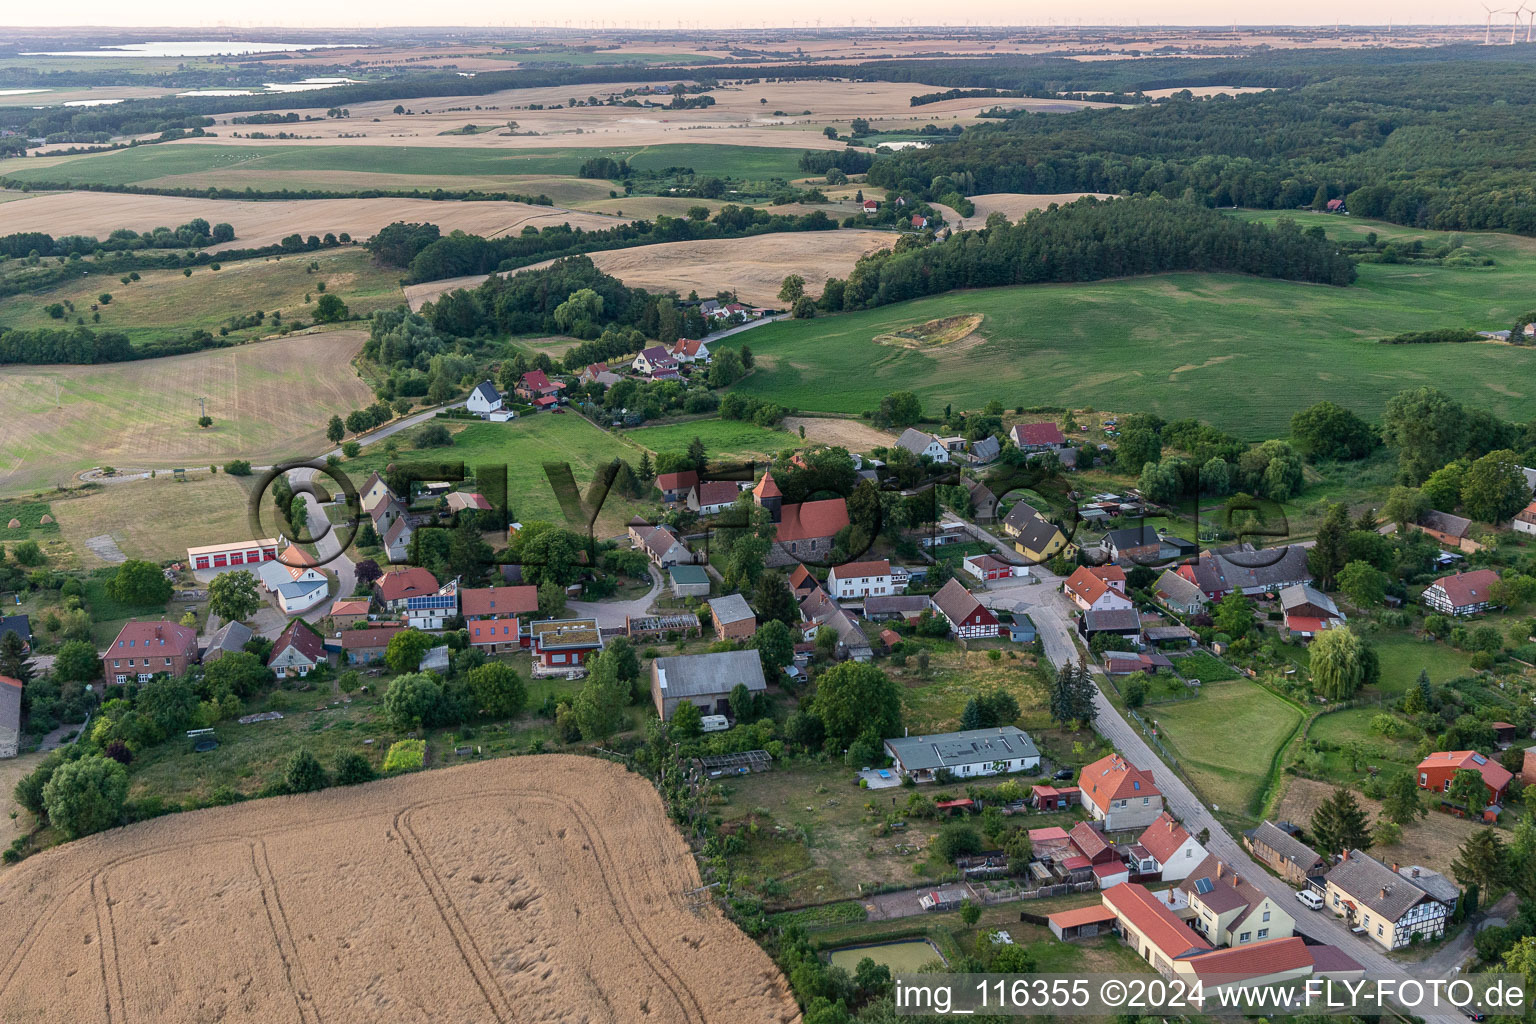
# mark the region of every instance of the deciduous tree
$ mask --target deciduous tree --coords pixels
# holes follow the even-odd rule
[[[208,585],[209,611],[227,621],[239,621],[252,617],[261,605],[261,599],[258,592],[256,578],[249,570],[234,570],[218,573]]]

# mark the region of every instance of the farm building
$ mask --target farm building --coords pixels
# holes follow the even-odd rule
[[[19,680],[6,676],[0,676],[0,759],[17,757],[19,750],[23,682]]]
[[[1458,616],[1472,615],[1486,610],[1492,606],[1490,588],[1499,578],[1496,572],[1490,569],[1479,569],[1441,577],[1434,581],[1422,594],[1423,603],[1428,607],[1443,614]]]
[[[1258,827],[1243,834],[1244,844],[1255,859],[1271,869],[1292,885],[1302,886],[1307,884],[1308,879],[1326,874],[1328,865],[1323,857],[1295,837],[1296,827],[1288,822],[1275,822],[1266,820]]]
[[[579,668],[590,657],[601,651],[604,646],[596,618],[581,618],[560,620],[545,620],[532,623],[530,629],[535,668],[558,671]]]
[[[254,635],[252,629],[237,621],[231,621],[226,623],[209,637],[208,643],[201,656],[202,663],[206,665],[228,653],[242,651],[245,645]]]
[[[1481,549],[1482,545],[1475,541],[1471,535],[1472,523],[1470,519],[1434,510],[1429,510],[1423,514],[1416,523],[1410,524],[1410,528],[1428,535],[1445,549],[1470,553]]]
[[[686,499],[689,493],[699,483],[699,474],[693,470],[659,474],[656,479],[656,486],[661,490],[664,501],[671,502],[677,502]]]
[[[462,512],[466,511],[479,512],[493,511],[493,507],[487,498],[477,492],[457,491],[447,495],[445,501],[449,510],[453,512]],[[485,520],[479,520],[483,524]]]
[[[1095,819],[1103,821],[1107,830],[1116,831],[1150,826],[1163,813],[1163,797],[1154,780],[1153,773],[1136,768],[1117,754],[1111,754],[1083,768],[1079,779],[1084,805]]]
[[[329,595],[329,583],[314,557],[302,549],[290,545],[284,549],[276,560],[262,562],[256,573],[262,585],[276,600],[280,609],[288,616],[298,615],[316,606]]]
[[[278,677],[304,677],[313,669],[326,660],[323,639],[299,620],[293,620],[276,639],[267,666]]]
[[[389,640],[402,628],[397,624],[363,629],[356,629],[341,631],[339,639],[343,658],[347,664],[368,664],[380,661],[384,658]]]
[[[1116,922],[1116,912],[1102,903],[1048,915],[1047,924],[1052,933],[1061,941],[1095,938]]]
[[[899,774],[918,782],[933,781],[940,770],[947,770],[961,778],[1037,770],[1041,761],[1038,749],[1028,734],[1014,726],[972,730],[928,736],[909,736],[887,739],[884,745]]]
[[[1078,620],[1078,631],[1086,639],[1090,639],[1097,634],[1102,633],[1115,634],[1133,642],[1139,638],[1141,630],[1140,618],[1135,610],[1128,608],[1119,609],[1093,610],[1082,612]]]
[[[715,631],[718,639],[722,640],[735,639],[743,639],[755,633],[757,627],[755,615],[744,597],[738,593],[712,599],[708,602]]]
[[[667,569],[680,564],[693,564],[694,554],[672,528],[665,526],[631,526],[630,533],[632,540],[651,562],[660,568]]]
[[[277,559],[279,541],[274,538],[187,548],[187,565],[195,570],[226,569],[258,564]]]
[[[1009,431],[1009,438],[1020,451],[1031,453],[1040,453],[1057,450],[1066,445],[1066,438],[1057,424],[1048,421],[1016,424]]]
[[[1322,631],[1333,627],[1346,619],[1332,599],[1309,584],[1295,584],[1280,590],[1279,597],[1286,628],[1292,636],[1310,639]]]
[[[947,620],[955,636],[963,638],[984,638],[997,637],[1000,632],[1000,624],[993,612],[984,606],[957,579],[951,578],[930,600],[933,610]]]
[[[130,621],[124,625],[102,658],[105,680],[110,683],[144,682],[159,674],[181,676],[197,660],[198,650],[195,630],[164,620],[154,621]]]
[[[1236,589],[1249,596],[1266,593],[1276,593],[1292,585],[1312,582],[1313,576],[1307,564],[1307,549],[1301,545],[1288,545],[1284,547],[1251,551],[1231,549],[1220,552],[1202,551],[1194,562],[1179,566],[1177,572],[1198,586],[1208,599],[1215,601]]]
[[[882,621],[895,619],[914,620],[920,617],[923,611],[928,610],[930,606],[929,598],[924,595],[897,595],[865,598],[864,616],[873,621]]]
[[[1523,510],[1516,514],[1511,523],[1512,528],[1517,532],[1536,536],[1536,502],[1531,502]]]
[[[706,570],[700,565],[672,565],[668,570],[670,588],[675,597],[706,597],[710,591],[710,579]]]
[[[659,715],[664,721],[670,720],[678,705],[684,702],[694,703],[705,714],[732,715],[728,697],[736,685],[744,684],[752,694],[765,692],[766,685],[757,651],[745,650],[674,656],[656,659],[651,666],[651,694]]]
[[[1212,947],[1209,942],[1195,933],[1155,895],[1140,884],[1125,883],[1104,891],[1102,897],[1104,905],[1114,912],[1119,930],[1126,943],[1163,975],[1174,975],[1176,962],[1210,951]]]
[[[1039,811],[1057,811],[1080,805],[1081,799],[1081,791],[1077,786],[1057,787],[1046,784],[1039,784],[1033,787],[1029,801],[1030,805]]]
[[[729,480],[703,480],[696,484],[688,493],[686,501],[688,507],[701,515],[718,515],[733,506],[743,488],[738,482]]]

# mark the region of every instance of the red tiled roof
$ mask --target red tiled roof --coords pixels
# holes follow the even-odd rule
[[[1505,788],[1513,778],[1512,774],[1495,761],[1475,751],[1432,752],[1418,764],[1418,768],[1420,772],[1430,769],[1451,767],[1457,770],[1470,770],[1479,772],[1487,785],[1496,791]]]
[[[1080,597],[1090,605],[1096,604],[1104,595],[1112,589],[1110,585],[1114,577],[1107,578],[1100,569],[1080,565],[1064,583],[1065,590]],[[1120,571],[1120,580],[1124,581],[1124,572]]]
[[[1495,571],[1488,569],[1479,569],[1438,578],[1433,585],[1441,587],[1445,592],[1453,607],[1465,607],[1489,601],[1489,587],[1500,578]]]
[[[24,685],[21,681],[11,677],[5,676],[0,676],[0,684],[12,686],[19,690],[23,689]]]
[[[1062,862],[1062,868],[1070,872],[1086,869],[1091,869],[1092,863],[1089,859],[1080,855],[1065,858]]]
[[[157,653],[196,654],[196,634],[194,630],[165,620],[131,621],[124,625],[107,651],[109,657],[121,646],[125,652],[131,649],[137,651],[152,650]]]
[[[1337,620],[1326,618],[1292,615],[1288,614],[1284,617],[1287,629],[1293,632],[1308,633],[1317,633],[1329,628]]]
[[[1101,903],[1048,915],[1047,920],[1061,929],[1073,928],[1089,924],[1100,924],[1115,920],[1115,911]]]
[[[1171,960],[1212,949],[1211,945],[1187,926],[1143,886],[1132,883],[1126,883],[1104,890],[1102,900],[1157,948],[1167,960]]]
[[[1209,952],[1193,958],[1190,962],[1196,974],[1204,978],[1220,977],[1222,982],[1235,982],[1244,978],[1264,976],[1313,966],[1313,957],[1301,936],[1291,936],[1264,940],[1240,946]]]
[[[552,395],[546,395],[534,399],[532,403],[534,406],[546,407],[558,404],[558,399]]]
[[[678,472],[659,474],[656,479],[656,486],[663,491],[688,491],[696,485],[700,479],[696,470],[687,470]]]
[[[553,386],[543,370],[531,370],[522,375],[521,382],[526,389],[535,391],[549,389]]]
[[[1069,833],[1069,837],[1073,844],[1083,855],[1091,860],[1110,848],[1109,844],[1105,841],[1102,835],[1091,827],[1087,822],[1079,822]]]
[[[1189,833],[1173,819],[1169,813],[1165,812],[1139,836],[1138,841],[1161,864],[1165,864],[1190,837]]]
[[[382,598],[386,603],[410,597],[434,594],[439,590],[439,583],[429,571],[420,567],[411,567],[401,571],[385,573],[376,583]]]
[[[482,618],[466,623],[466,629],[469,634],[471,644],[480,644],[518,642],[520,634],[519,621],[517,615]]]
[[[1099,808],[1108,808],[1110,801],[1135,797],[1162,796],[1155,784],[1152,772],[1139,770],[1117,754],[1111,754],[1087,766],[1082,770],[1079,783],[1085,795]]]
[[[820,583],[803,563],[797,563],[794,569],[789,573],[788,581],[792,588],[799,588],[808,584],[814,587]]]
[[[1053,422],[1035,422],[1037,423],[1017,424],[1013,427],[1012,432],[1015,443],[1021,446],[1034,445],[1065,444],[1065,438],[1058,426]]]
[[[846,500],[840,497],[782,506],[781,523],[777,526],[776,539],[781,542],[796,541],[832,537],[849,524]]]
[[[402,630],[400,626],[382,626],[365,629],[343,630],[340,635],[342,649],[352,650],[387,646],[391,637]]]
[[[516,615],[537,610],[537,588],[530,585],[518,586],[506,586],[460,590],[461,611],[464,616]]]
[[[890,574],[890,565],[889,560],[872,560],[870,561],[848,563],[833,567],[829,575],[836,578],[845,580],[857,577],[884,576]]]
[[[1064,842],[1069,840],[1069,834],[1058,826],[1052,827],[1028,830],[1028,835],[1032,844],[1044,842]]]
[[[331,616],[342,615],[367,615],[370,605],[369,599],[339,599],[334,602],[330,610]]]
[[[324,659],[324,643],[322,638],[304,625],[298,620],[294,620],[280,635],[274,644],[268,664],[289,647],[295,647],[308,661],[315,662]]]
[[[879,634],[880,640],[889,647],[893,647],[901,641],[901,635],[890,629],[884,629]]]
[[[1128,873],[1128,869],[1124,862],[1118,860],[1111,862],[1106,862],[1094,865],[1092,871],[1097,878],[1101,879],[1124,873]]]

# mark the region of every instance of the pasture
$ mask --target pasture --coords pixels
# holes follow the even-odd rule
[[[1536,350],[1495,343],[1387,346],[1376,341],[1399,332],[1442,327],[1505,328],[1530,307],[1528,277],[1536,266],[1536,241],[1507,235],[1468,233],[1464,243],[1495,257],[1497,266],[1478,269],[1362,264],[1356,285],[1337,288],[1231,275],[1182,273],[1082,284],[1031,285],[948,293],[853,313],[776,323],[749,334],[758,367],[739,389],[811,412],[857,413],[874,409],[889,392],[912,389],[931,410],[951,403],[976,409],[995,397],[1008,407],[1050,405],[1154,412],[1169,419],[1193,415],[1251,440],[1286,435],[1291,413],[1326,398],[1374,419],[1395,391],[1430,383],[1466,403],[1518,421],[1536,415]],[[891,348],[873,339],[939,318],[982,313],[981,342],[961,353]],[[1333,218],[1324,223],[1331,230],[1397,230]],[[1410,232],[1438,245],[1446,233]]]
[[[799,1015],[784,979],[764,952],[713,908],[693,912],[682,894],[701,883],[692,857],[651,785],[620,767],[586,758],[551,756],[497,760],[295,797],[189,812],[83,839],[30,858],[4,875],[3,896],[12,922],[4,955],[12,967],[0,984],[0,1017],[41,1021],[242,1019],[314,1019],[346,1024],[377,1019],[382,1006],[393,1021],[552,1019],[571,1016],[659,1022],[789,1020]],[[209,978],[243,979],[230,988],[206,984]],[[602,970],[592,971],[593,951],[602,950]]]
[[[362,330],[346,330],[284,338],[166,358],[90,366],[0,366],[0,458],[0,495],[68,484],[79,470],[106,465],[124,469],[198,467],[242,457],[258,465],[322,450],[327,418],[366,405],[373,396],[348,365],[365,340]],[[214,424],[205,430],[196,425],[201,397]],[[143,509],[146,529],[158,521],[152,509]],[[134,486],[114,483],[108,489]]]
[[[621,436],[654,452],[684,453],[694,437],[702,440],[712,460],[771,460],[778,452],[800,445],[798,436],[781,429],[759,427],[751,423],[718,419],[702,419],[627,430]]]

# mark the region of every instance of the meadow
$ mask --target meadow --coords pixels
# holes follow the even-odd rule
[[[800,444],[798,436],[784,430],[760,427],[751,423],[718,419],[700,419],[640,428],[624,432],[621,436],[654,452],[684,452],[695,437],[703,441],[711,459],[770,459],[779,452]]]
[[[1433,266],[1364,264],[1353,287],[1336,288],[1230,275],[1183,273],[1084,284],[1032,285],[947,293],[870,310],[767,325],[744,338],[757,357],[757,369],[737,387],[748,393],[810,411],[857,413],[874,409],[886,393],[912,389],[931,410],[950,402],[974,409],[997,397],[1006,407],[1048,405],[1154,412],[1168,418],[1196,416],[1251,440],[1285,435],[1292,412],[1327,398],[1374,418],[1398,390],[1430,383],[1467,403],[1519,421],[1536,414],[1536,350],[1491,343],[1387,346],[1377,340],[1401,332],[1445,327],[1506,328],[1532,305],[1528,283],[1536,262],[1536,241],[1507,235],[1468,233],[1464,243],[1495,257],[1494,268],[1458,269]],[[876,343],[874,338],[936,319],[980,313],[979,342],[942,349],[907,349]],[[1303,224],[1322,223],[1328,231],[1377,231],[1438,244],[1449,235],[1300,214]]]

